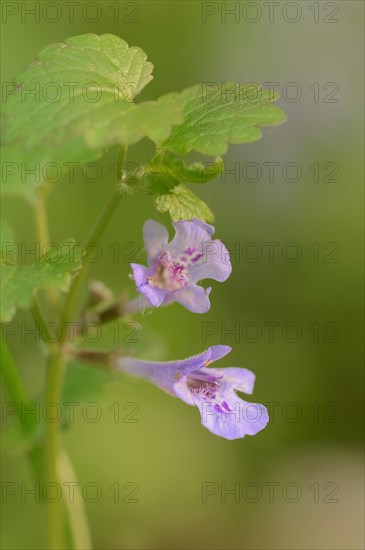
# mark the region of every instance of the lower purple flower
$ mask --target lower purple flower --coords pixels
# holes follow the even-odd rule
[[[248,394],[252,394],[255,380],[255,375],[247,369],[230,367],[221,369],[207,367],[213,362],[228,354],[232,349],[228,346],[217,345],[209,348],[203,353],[183,360],[166,362],[155,362],[122,356],[117,358],[116,367],[120,370],[148,380],[172,395],[179,398],[188,404],[199,408],[201,415],[202,425],[215,434],[230,440],[241,438],[247,435],[254,435],[260,431],[267,425],[269,418],[265,405],[246,402],[237,396],[235,390]]]

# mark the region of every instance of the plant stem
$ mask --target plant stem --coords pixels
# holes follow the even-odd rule
[[[85,249],[89,244],[97,242],[111,218],[122,196],[120,185],[118,184],[103,209],[91,230],[84,244]],[[66,323],[72,319],[75,302],[89,269],[90,264],[84,261],[81,269],[73,281],[66,302],[62,318],[61,326],[64,327]],[[127,147],[122,147],[121,150],[118,164],[119,168],[119,172],[122,178],[123,164],[125,159]]]
[[[33,417],[29,418],[29,415],[25,415],[26,421],[23,421],[22,414],[22,408],[27,406],[29,403],[29,398],[18,371],[16,363],[8,344],[4,339],[4,335],[2,335],[2,340],[0,349],[1,353],[1,374],[5,384],[6,389],[14,405],[16,405],[16,411],[22,432],[25,434],[29,433],[34,427],[34,421]],[[35,464],[35,455],[30,450],[29,455],[31,463],[33,469],[38,477],[39,471],[39,464]]]
[[[59,403],[61,395],[63,373],[65,366],[61,347],[55,343],[49,342],[47,335],[47,321],[38,302],[34,298],[31,310],[34,319],[40,328],[42,336],[48,346],[49,352],[45,392],[45,403]],[[60,449],[60,441],[59,426],[57,422],[46,421],[44,427],[44,475],[46,483],[59,484],[57,469],[57,462]],[[63,504],[61,500],[56,502],[47,499],[46,505],[47,521],[47,547],[51,550],[59,550],[64,548],[63,539]],[[37,195],[34,205],[36,231],[42,253],[50,241],[47,216],[47,189],[43,189]],[[58,310],[59,298],[57,290],[53,287],[48,287],[45,292],[54,312]]]
[[[66,499],[66,509],[68,516],[73,542],[74,550],[91,550],[92,546],[91,538],[85,510],[83,498],[71,460],[64,449],[59,455],[58,460],[58,470],[60,478],[63,483],[73,484],[73,499]]]
[[[23,421],[22,414],[22,407],[26,409],[29,402],[27,392],[20,377],[14,357],[5,339],[5,335],[3,334],[0,348],[1,362],[1,373],[7,392],[13,403],[16,407],[16,411],[22,432],[27,435],[34,429],[34,421],[33,416],[25,415],[26,421]],[[41,450],[39,445],[35,445],[28,453],[29,460],[36,479],[40,479],[41,469]]]
[[[50,242],[49,234],[46,201],[46,194],[43,190],[43,192],[38,192],[35,199],[34,204],[35,221],[36,225],[37,237],[38,237],[41,249]]]
[[[60,345],[48,343],[50,352],[48,363],[45,392],[45,403],[59,403],[61,399],[63,377],[65,369],[65,360],[63,354],[62,345],[65,340],[65,332],[62,328],[72,316],[76,298],[88,272],[89,264],[85,261],[79,273],[72,283],[63,312],[61,325],[62,335]],[[45,422],[45,458],[46,482],[59,486],[60,480],[60,465],[73,473],[72,466],[61,450],[59,427],[58,422]],[[47,538],[49,550],[59,550],[64,548],[63,531],[63,506],[62,501],[52,502],[47,500]],[[86,242],[86,246],[90,243],[97,242],[105,228],[117,206],[121,197],[121,186],[118,184],[90,232]],[[34,205],[35,218],[38,238],[42,249],[49,243],[49,236],[45,193],[39,192]],[[77,546],[84,545],[88,548],[92,546],[88,530],[86,519],[83,512],[82,503],[78,505],[77,510],[83,521],[79,532],[75,523],[71,522],[73,534]],[[46,326],[46,321],[41,310],[35,300],[32,307],[33,317],[43,330]],[[58,294],[53,288],[47,290],[48,299],[57,310],[58,300]],[[123,178],[123,165],[126,153],[126,147],[121,147],[118,164],[120,177]]]
[[[66,333],[63,329],[71,319],[76,298],[87,274],[90,265],[84,261],[80,272],[72,282],[61,319],[62,336],[59,345],[49,345],[50,354],[46,380],[45,397],[46,402],[59,403],[61,399],[62,384],[65,367],[65,361],[62,348],[66,338]],[[45,433],[46,478],[48,483],[59,483],[60,475],[65,467],[73,472],[72,467],[60,447],[60,439],[59,426],[57,422],[46,422]],[[63,512],[62,501],[57,502],[47,502],[48,536],[48,550],[59,550],[63,548]],[[90,243],[97,242],[108,223],[119,202],[121,195],[120,185],[118,185],[109,199],[96,222],[92,228],[86,241],[85,246]],[[38,233],[42,242],[48,239],[44,210],[44,203],[37,201]],[[83,539],[88,548],[91,544],[84,515],[81,528],[81,532],[75,533],[77,525],[72,522],[73,535],[79,545]],[[36,302],[33,308],[33,316],[44,327],[44,317]],[[119,161],[119,172],[122,179],[123,165],[127,149],[123,147],[120,152]],[[80,515],[80,506],[77,511]]]
[[[58,488],[60,484],[57,468],[57,463],[60,450],[60,438],[58,422],[51,422],[49,421],[45,423],[45,451],[46,483],[56,484]],[[61,396],[62,382],[65,365],[61,350],[57,350],[57,352],[50,354],[46,381],[45,398],[45,403],[59,403]],[[55,502],[47,500],[47,506],[48,550],[60,550],[64,548],[63,543],[63,508],[61,500]]]
[[[31,310],[35,322],[39,324],[42,336],[48,345],[49,352],[45,392],[45,403],[60,403],[63,372],[65,366],[61,348],[55,343],[49,342],[47,336],[47,321],[36,299],[34,299]],[[58,455],[60,451],[59,432],[59,427],[57,422],[46,421],[44,427],[44,454],[45,482],[59,486],[59,480],[57,470]],[[63,539],[63,505],[61,500],[55,502],[47,499],[46,503],[47,523],[47,549],[52,550],[60,550],[64,548]],[[33,205],[35,217],[36,231],[42,253],[50,241],[47,216],[47,207],[46,202],[47,190],[42,189],[37,195]],[[54,311],[58,310],[59,299],[57,290],[50,286],[46,291],[47,298]]]
[[[51,341],[50,341],[48,337],[47,326],[47,321],[40,306],[34,297],[31,308],[31,312],[34,320],[39,326],[41,335],[43,340],[48,344],[50,351],[55,348],[56,345]]]
[[[16,363],[8,345],[4,339],[6,335],[2,335],[1,350],[1,373],[5,383],[8,393],[14,404],[18,405],[17,413],[20,415],[20,410],[21,404],[28,403],[28,398],[26,390],[19,375]]]
[[[38,238],[42,256],[45,251],[45,247],[49,244],[50,240],[48,224],[47,209],[47,189],[42,189],[37,193],[36,198],[33,204],[37,237]],[[58,291],[53,287],[48,287],[46,290],[47,297],[54,310],[57,310],[59,299]]]

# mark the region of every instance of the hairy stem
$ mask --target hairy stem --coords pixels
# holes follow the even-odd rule
[[[65,469],[75,477],[71,463],[61,449],[59,427],[58,422],[46,422],[45,430],[46,479],[48,483],[58,483]],[[45,402],[59,403],[61,399],[62,385],[65,368],[65,360],[62,347],[66,339],[66,334],[63,329],[60,345],[49,346],[50,352],[45,391]],[[47,502],[48,536],[48,550],[59,550],[64,548],[63,533],[63,509],[62,502]],[[107,225],[121,198],[121,190],[119,184],[109,199],[96,222],[92,228],[86,241],[86,246],[90,243],[97,242]],[[65,305],[61,320],[61,327],[65,327],[72,318],[75,302],[88,271],[89,264],[84,262],[80,271],[73,281]],[[86,520],[82,506],[78,501],[77,513],[81,522],[78,527],[78,522],[72,521],[71,526],[73,537],[78,546],[84,549],[91,547],[91,543]],[[38,207],[40,215],[39,222],[39,234],[42,235],[42,239],[46,239],[44,216],[42,210],[42,202]],[[36,303],[33,307],[33,315],[43,327],[43,315]],[[122,148],[119,157],[119,172],[122,179],[123,165],[127,148]]]
[[[27,415],[23,418],[22,413],[22,409],[27,409],[30,402],[26,390],[20,377],[16,362],[6,340],[5,334],[2,334],[0,350],[1,358],[1,375],[7,392],[12,402],[15,407],[15,411],[18,416],[20,427],[25,436],[31,432],[34,428],[34,419],[32,415]],[[34,445],[28,453],[29,461],[36,479],[40,479],[42,466],[41,455],[41,450],[38,445]]]
[[[49,352],[45,392],[45,403],[59,403],[61,396],[63,373],[65,366],[61,347],[55,343],[49,342],[47,336],[47,321],[35,297],[31,309],[35,322],[39,325],[43,339],[47,342]],[[44,446],[43,450],[44,464],[43,475],[46,483],[59,485],[59,479],[57,471],[57,462],[60,449],[60,436],[58,422],[45,421],[44,428]],[[47,499],[46,503],[47,525],[47,549],[52,550],[60,550],[64,549],[63,528],[63,504],[61,500],[55,502]],[[36,231],[42,254],[50,241],[47,214],[47,190],[43,190],[38,193],[34,205]],[[45,292],[54,314],[58,311],[59,301],[58,291],[50,286]]]
[[[31,312],[34,320],[36,324],[38,324],[42,338],[48,345],[51,352],[55,348],[55,344],[50,341],[49,339],[47,325],[47,320],[44,315],[42,310],[37,300],[34,298],[31,308]]]
[[[84,244],[85,249],[89,244],[97,242],[105,229],[118,205],[122,196],[122,192],[119,183],[111,195],[91,230]],[[84,261],[81,269],[73,281],[66,302],[62,318],[61,326],[64,327],[66,323],[72,319],[73,311],[77,297],[88,272],[90,264]],[[119,172],[122,178],[123,165],[126,155],[127,147],[122,147],[121,150],[118,164],[119,168]]]
[[[50,241],[47,212],[47,190],[44,190],[37,192],[36,199],[33,204],[36,232],[41,251],[41,255],[46,252],[46,247]],[[59,303],[59,297],[57,289],[53,287],[48,287],[46,290],[46,294],[50,304],[55,312],[56,311]]]
[[[14,404],[18,405],[16,414],[20,415],[20,411],[21,405],[29,401],[26,390],[20,377],[15,360],[5,339],[6,337],[3,333],[2,337],[1,348],[1,372],[5,385],[7,391]]]
[[[57,470],[57,464],[60,451],[60,435],[58,422],[45,422],[45,454],[46,482],[49,483],[60,485],[60,482]],[[45,399],[45,403],[59,403],[61,398],[62,382],[65,365],[61,350],[58,350],[50,355],[46,380]],[[63,541],[63,507],[61,499],[56,502],[47,500],[47,538],[49,550],[60,550],[64,548]]]
[[[49,235],[46,199],[46,192],[38,192],[34,204],[35,221],[37,234],[39,241],[41,249],[42,249],[48,244],[50,240]]]
[[[73,499],[66,499],[66,511],[68,516],[73,542],[73,546],[75,550],[91,550],[92,546],[91,537],[84,507],[84,501],[71,460],[64,449],[59,455],[58,460],[58,469],[60,478],[62,482],[70,484],[71,482],[73,485]]]

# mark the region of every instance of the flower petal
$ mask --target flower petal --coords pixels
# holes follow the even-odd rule
[[[149,275],[149,269],[144,266],[135,263],[131,263],[130,265],[133,271],[133,277],[136,284],[137,288],[144,284],[147,284],[148,279],[147,278]]]
[[[204,288],[198,285],[194,284],[190,284],[185,287],[179,290],[175,291],[173,296],[175,301],[176,301],[185,307],[190,311],[197,313],[206,313],[210,308],[210,304],[209,295],[211,291],[211,288],[204,289]]]
[[[133,272],[133,277],[136,284],[137,290],[145,296],[153,306],[157,307],[162,304],[166,296],[166,291],[149,285],[148,282],[148,277],[150,274],[150,270],[147,268],[139,264],[131,263],[131,265]]]
[[[204,369],[206,372],[211,370],[219,376],[223,376],[224,383],[228,385],[232,388],[236,390],[241,391],[247,394],[251,395],[253,392],[255,380],[255,374],[249,370],[244,368],[228,367],[222,369]]]
[[[219,377],[220,375],[221,369],[208,369],[203,366],[207,364],[215,361],[223,357],[229,353],[232,349],[231,347],[222,345],[216,345],[209,348],[205,354],[208,354],[204,357],[204,361],[201,361],[199,367],[195,367],[194,370],[204,371],[209,375],[217,373]],[[183,400],[186,403],[190,405],[194,405],[196,400],[193,395],[187,384],[187,376],[185,375],[178,380],[174,385],[174,389],[176,396]],[[191,373],[193,369],[184,369],[187,374]],[[201,354],[202,359],[204,354]]]
[[[163,303],[166,296],[166,291],[149,285],[150,284],[145,284],[140,286],[137,290],[143,294],[150,302],[154,307],[159,307]]]
[[[231,440],[242,438],[246,435],[254,435],[260,431],[267,425],[269,418],[267,410],[264,405],[245,402],[232,392],[221,404],[214,403],[200,398],[196,398],[196,404],[201,412],[202,425],[214,434],[225,438]]]
[[[216,345],[210,347],[211,354],[210,361],[213,362],[225,356],[233,350],[230,346],[222,345]],[[228,371],[224,368],[224,372]]]
[[[173,239],[169,244],[169,248],[173,254],[177,257],[185,253],[186,250],[194,250],[196,252],[200,252],[202,248],[202,243],[211,241],[211,236],[214,232],[214,227],[207,224],[196,218],[190,220],[177,221],[172,223],[175,229],[175,235]]]
[[[156,257],[163,248],[167,245],[169,237],[167,229],[161,224],[149,218],[144,224],[143,229],[143,237],[147,253],[149,264],[151,264]]]
[[[169,393],[182,399],[188,403],[187,399],[182,396],[184,384],[187,389],[186,377],[189,373],[202,367],[211,358],[211,348],[197,355],[182,360],[163,362],[150,361],[126,356],[116,356],[114,364],[117,369],[145,379],[155,384]],[[178,384],[177,391],[174,390]]]
[[[224,244],[219,240],[213,240],[202,243],[200,252],[201,256],[196,262],[189,265],[189,278],[193,283],[208,278],[223,282],[228,279],[232,271],[232,268],[228,251]]]
[[[176,396],[189,405],[195,406],[195,400],[192,393],[188,387],[187,384],[187,376],[183,376],[180,380],[174,383],[173,388],[174,392]]]
[[[176,368],[184,375],[186,375],[195,370],[200,368],[210,360],[211,356],[211,352],[212,348],[209,348],[203,352],[199,354],[195,355],[183,360],[170,362],[165,364],[173,364],[177,366]]]

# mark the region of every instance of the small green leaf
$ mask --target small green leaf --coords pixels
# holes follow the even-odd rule
[[[204,183],[214,178],[222,172],[224,165],[222,159],[218,157],[214,162],[186,164],[172,155],[167,154],[162,156],[159,155],[153,158],[143,169],[142,184],[143,182],[146,193],[153,196],[156,209],[162,212],[168,212],[173,220],[189,219],[194,217],[211,222],[214,218],[213,214],[207,205],[188,188],[180,182]]]
[[[49,251],[46,255],[42,256],[39,261],[28,265],[21,266],[17,268],[9,263],[5,255],[2,256],[2,271],[5,270],[5,276],[2,282],[1,293],[2,297],[0,313],[0,321],[10,321],[15,313],[17,307],[22,308],[26,308],[30,306],[32,301],[33,295],[39,290],[49,286],[53,286],[63,291],[67,291],[71,280],[71,274],[78,270],[81,266],[81,255],[79,250],[75,246],[75,241],[72,239],[68,239],[58,246]]]
[[[201,184],[216,178],[223,171],[224,165],[223,160],[218,156],[214,162],[209,162],[201,163],[197,162],[187,166],[184,161],[176,158],[172,155],[166,154],[167,155],[154,157],[144,168],[144,173],[142,179],[147,194],[160,194],[165,193],[178,185],[182,182],[187,182]]]
[[[175,187],[180,184],[180,180],[168,173],[162,173],[146,172],[142,178],[142,182],[144,186],[147,195],[160,195],[168,192]]]
[[[214,215],[205,202],[204,202],[188,188],[184,185],[180,184],[169,191],[169,192],[155,196],[154,200],[154,204],[157,210],[161,212],[168,212],[170,215],[173,221],[190,219],[195,217],[208,222],[214,220]]]
[[[46,157],[61,162],[75,160],[86,162],[101,155],[105,149],[115,144],[134,143],[146,135],[155,141],[167,140],[173,124],[182,122],[182,115],[179,106],[162,102],[133,103],[133,99],[151,80],[152,64],[146,60],[146,54],[139,47],[131,47],[119,37],[109,34],[87,34],[67,39],[64,43],[53,44],[40,51],[35,61],[16,76],[14,93],[9,93],[4,109],[3,145],[21,145],[26,151],[46,149]],[[44,161],[43,152],[40,160]]]
[[[276,125],[285,121],[286,117],[284,113],[271,103],[279,96],[269,91],[262,91],[258,85],[244,85],[232,82],[217,85],[211,90],[202,84],[191,87],[180,93],[171,93],[159,98],[163,103],[177,105],[183,110],[184,121],[180,126],[175,126],[170,137],[160,146],[164,149],[180,154],[186,154],[192,150],[209,155],[221,155],[226,153],[229,143],[247,143],[260,139],[261,135],[260,126]]]

